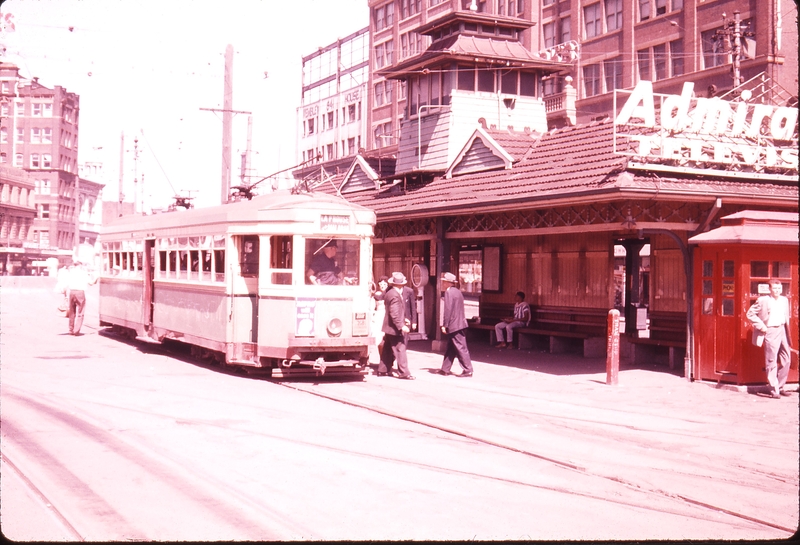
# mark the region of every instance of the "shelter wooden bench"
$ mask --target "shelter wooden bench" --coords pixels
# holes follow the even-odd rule
[[[514,336],[519,348],[524,349],[533,348],[538,337],[547,337],[550,353],[559,353],[568,351],[577,339],[581,342],[583,357],[605,357],[607,328],[607,311],[603,309],[595,309],[571,307],[543,307],[531,307],[532,319],[529,326],[515,329]],[[505,304],[482,304],[480,308],[480,323],[471,323],[470,328],[476,330],[488,330],[490,335],[490,344],[496,344],[494,326],[504,318],[513,315],[513,305]]]
[[[641,363],[645,361],[652,361],[658,354],[658,347],[666,347],[668,351],[668,363],[670,369],[674,369],[680,355],[686,353],[687,324],[687,317],[685,312],[652,311],[649,316],[650,322],[650,338],[631,338],[630,340],[634,345],[641,345],[641,349],[637,346],[634,356],[634,361]]]

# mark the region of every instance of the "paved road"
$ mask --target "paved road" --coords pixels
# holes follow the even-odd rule
[[[798,526],[798,396],[777,400],[690,383],[661,369],[623,368],[618,387],[605,386],[604,361],[534,352],[498,351],[474,344],[476,377],[463,379],[433,375],[441,356],[420,349],[409,354],[416,382],[369,376],[365,380],[276,383],[225,373],[182,357],[97,334],[96,293],[91,294],[85,336],[69,337],[46,279],[0,279],[0,435],[3,459],[0,484],[0,525],[6,538],[43,540],[506,539],[760,539],[789,537]]]

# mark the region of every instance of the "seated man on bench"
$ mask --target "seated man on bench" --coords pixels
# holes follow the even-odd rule
[[[495,332],[498,343],[495,347],[502,348],[511,347],[513,338],[513,330],[522,327],[526,327],[530,324],[531,316],[530,307],[528,303],[524,301],[525,293],[519,290],[515,295],[514,316],[505,318],[495,326]]]

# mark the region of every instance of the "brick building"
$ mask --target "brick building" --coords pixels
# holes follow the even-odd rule
[[[95,243],[101,220],[101,184],[81,177],[78,160],[79,123],[80,103],[79,96],[59,86],[49,88],[39,83],[37,78],[28,81],[20,75],[18,66],[3,61],[0,65],[0,165],[27,172],[27,177],[33,184],[33,202],[36,211],[31,226],[24,230],[26,259],[40,259],[46,257],[59,257],[63,260],[72,253],[75,246],[82,242]]]

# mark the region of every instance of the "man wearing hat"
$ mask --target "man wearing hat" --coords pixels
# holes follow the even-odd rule
[[[384,342],[377,376],[389,376],[395,359],[397,360],[400,379],[413,380],[408,367],[406,352],[405,335],[411,330],[405,321],[405,305],[403,297],[403,288],[407,282],[405,276],[399,272],[393,272],[388,282],[391,287],[386,292],[384,296],[385,316],[382,330],[384,334]]]
[[[336,240],[329,240],[316,251],[311,261],[307,274],[308,282],[312,284],[322,284],[335,285],[341,283],[341,272],[339,268],[336,264],[335,258],[337,254],[337,244]]]
[[[473,373],[469,351],[467,346],[465,332],[468,326],[465,315],[463,294],[456,286],[457,280],[454,274],[447,272],[442,275],[441,279],[444,292],[444,305],[441,330],[447,337],[447,345],[441,369],[436,372],[444,376],[453,375],[451,369],[454,359],[457,357],[464,371],[458,377],[471,377]]]

